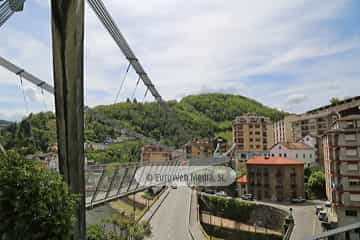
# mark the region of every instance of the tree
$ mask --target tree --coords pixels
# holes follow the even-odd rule
[[[330,103],[333,105],[338,104],[341,100],[340,99],[336,97],[332,97],[330,100]]]
[[[45,239],[60,240],[70,239],[74,221],[75,207],[77,197],[70,193],[66,184],[58,173],[52,172],[37,162],[24,159],[15,152],[11,151],[4,155],[0,155],[0,217],[1,221],[0,228],[0,239],[5,240],[41,240]]]
[[[324,198],[326,194],[325,191],[325,179],[324,170],[322,169],[315,169],[311,174],[308,179],[308,181],[306,185],[308,192],[309,193],[311,197],[320,198]]]

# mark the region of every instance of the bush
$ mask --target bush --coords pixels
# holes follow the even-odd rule
[[[212,196],[202,195],[199,202],[202,210],[208,211],[215,215],[230,219],[241,222],[248,222],[250,218],[251,214],[254,209],[256,205],[253,203],[245,202],[235,198],[227,198],[216,196]]]
[[[136,223],[133,219],[123,214],[117,214],[103,220],[104,225],[91,225],[87,226],[86,239],[89,240],[125,240],[129,239],[136,240],[142,240],[146,238],[151,236],[152,233],[150,224],[145,222]],[[109,228],[114,230],[105,230],[105,222]]]
[[[70,239],[74,218],[76,202],[76,196],[70,193],[67,186],[60,175],[44,168],[40,163],[24,159],[14,152],[8,152],[8,156],[0,155],[0,217],[1,221],[0,228],[0,239],[5,240],[24,240],[51,239],[55,240],[60,239]]]

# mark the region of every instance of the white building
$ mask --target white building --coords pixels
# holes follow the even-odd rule
[[[317,138],[313,136],[310,134],[307,135],[300,140],[299,142],[301,142],[313,148],[316,148],[317,146]]]
[[[305,168],[313,166],[316,164],[316,148],[310,146],[302,142],[292,143],[287,143],[281,143],[275,144],[272,148],[270,152],[271,156],[276,157],[283,157],[294,160],[301,160],[305,162],[304,166]]]

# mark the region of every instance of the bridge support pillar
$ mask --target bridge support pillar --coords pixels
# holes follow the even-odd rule
[[[74,225],[73,240],[85,240],[85,206],[84,151],[84,131],[83,126],[84,118],[83,111],[84,107],[83,96],[83,58],[84,36],[84,0],[52,0],[51,5],[53,60],[56,111],[57,133],[60,172],[69,185],[72,192],[79,195],[80,200],[77,207],[76,217],[76,221]]]

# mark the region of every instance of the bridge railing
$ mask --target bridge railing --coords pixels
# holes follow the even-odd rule
[[[90,207],[107,202],[120,197],[146,189],[150,187],[146,182],[145,176],[142,172],[144,168],[141,167],[157,167],[161,166],[161,172],[166,173],[170,167],[178,166],[185,163],[182,161],[177,160],[175,161],[163,161],[159,162],[157,161],[141,162],[125,164],[111,164],[88,166],[85,173],[86,199],[86,206]],[[134,178],[136,173],[138,174],[138,179]]]
[[[230,160],[227,158],[193,158],[186,161],[183,159],[177,159],[169,161],[147,161],[123,164],[114,164],[92,165],[88,166],[85,172],[86,206],[91,207],[114,200],[115,199],[153,187],[146,178],[145,169],[141,167],[147,167],[147,170],[155,167],[160,174],[176,174],[176,166],[191,165],[210,166],[227,164]],[[137,174],[137,178],[135,178],[135,174]]]

